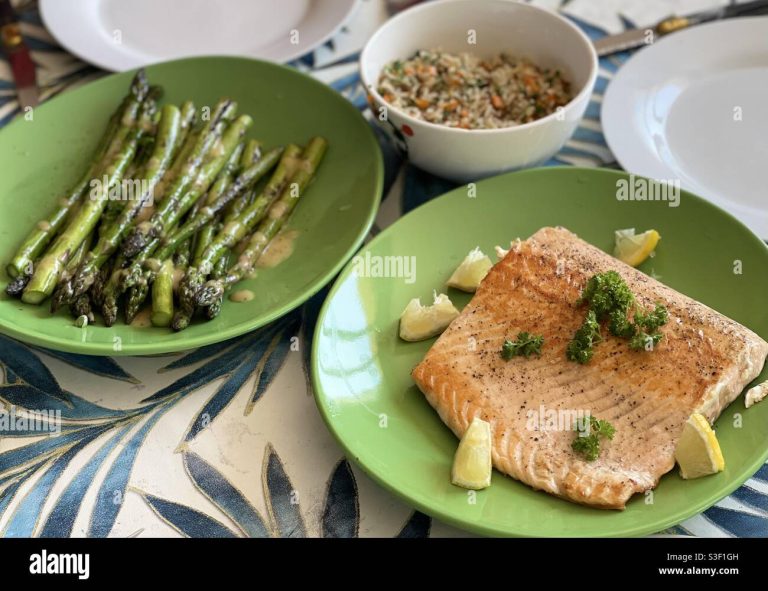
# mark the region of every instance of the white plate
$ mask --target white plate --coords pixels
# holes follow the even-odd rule
[[[122,71],[177,58],[204,55],[233,55],[254,57],[276,62],[286,62],[306,54],[330,38],[348,18],[357,4],[356,0],[56,0],[40,0],[40,11],[46,26],[64,47],[84,60],[109,70]]]
[[[607,89],[602,106],[602,123],[607,143],[622,167],[631,172],[658,179],[679,180],[683,188],[701,195],[719,205],[740,219],[763,239],[768,239],[768,30],[768,17],[748,17],[702,25],[663,38],[652,46],[641,50],[621,68]]]

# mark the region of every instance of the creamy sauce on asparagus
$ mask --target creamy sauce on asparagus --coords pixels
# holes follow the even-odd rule
[[[137,225],[137,229],[142,233],[144,234],[148,234],[151,228],[151,224],[147,221],[145,221]]]
[[[141,328],[152,326],[151,319],[151,308],[147,307],[137,313],[134,319],[131,323],[130,326]]]
[[[178,291],[178,288],[185,274],[185,270],[178,268],[174,268],[172,275],[172,281],[173,291],[176,292]]]
[[[270,209],[268,215],[272,219],[276,219],[280,218],[284,216],[288,208],[286,204],[278,200]]]
[[[150,219],[155,210],[154,206],[149,205],[149,199],[142,207],[137,214],[135,219],[138,224],[145,222]]]
[[[293,252],[295,241],[299,234],[298,230],[293,229],[280,232],[275,237],[269,244],[256,263],[256,268],[271,268],[275,267],[290,257]]]
[[[292,178],[295,173],[300,170],[307,172],[311,172],[311,164],[304,158],[300,156],[286,156],[283,160],[286,172],[286,178],[288,179]]]
[[[247,302],[253,300],[255,296],[254,292],[247,289],[243,289],[232,292],[229,296],[230,301],[237,303]]]

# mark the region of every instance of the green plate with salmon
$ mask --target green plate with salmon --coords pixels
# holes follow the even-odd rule
[[[376,236],[341,273],[321,311],[314,338],[312,369],[316,400],[324,420],[345,450],[373,479],[419,510],[457,527],[491,536],[634,536],[685,531],[671,527],[703,511],[738,488],[762,466],[768,456],[768,401],[746,408],[742,390],[766,381],[768,370],[761,365],[768,346],[768,313],[763,296],[768,290],[768,247],[742,223],[712,204],[683,190],[664,199],[631,198],[620,189],[639,180],[623,172],[567,167],[516,172],[481,181],[470,191],[463,186],[419,207]],[[604,272],[613,264],[646,308],[659,293],[670,313],[656,350],[631,350],[629,342],[609,334],[606,326],[586,366],[566,358],[566,347],[588,312],[577,301],[590,273]],[[684,425],[697,380],[719,381],[718,366],[724,379],[740,384],[713,425],[726,464],[722,472],[684,481],[672,458],[674,433],[663,429],[674,412]],[[588,505],[551,495],[493,469],[490,486],[473,492],[452,484],[452,468],[459,441],[453,432],[463,432],[474,415],[492,423],[495,464],[511,472],[523,465],[522,479]],[[566,408],[572,398],[617,427],[610,441],[604,435],[595,458],[577,456],[585,448],[571,449],[575,434],[570,423],[545,435],[532,433],[540,427],[521,427],[527,409]],[[434,291],[446,293],[459,311],[469,306],[439,337],[410,343],[399,338],[399,318],[414,297],[430,305]],[[523,239],[488,273],[475,296],[445,286],[458,264],[477,246],[495,262],[495,246],[507,249],[515,239]],[[616,229],[657,230],[662,237],[653,255],[633,269],[612,258]],[[519,344],[525,329],[544,338],[540,352],[504,359],[504,338]],[[593,461],[595,466],[616,466],[603,474],[605,487],[585,478]],[[622,479],[623,473],[656,454],[658,465]],[[732,346],[734,354],[714,362],[716,347]],[[727,369],[747,363],[738,375]],[[647,475],[660,475],[658,486]]]

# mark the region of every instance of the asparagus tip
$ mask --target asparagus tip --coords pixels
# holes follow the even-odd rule
[[[18,298],[20,297],[30,278],[30,275],[17,275],[6,287],[6,292],[9,296]]]
[[[67,280],[62,282],[56,287],[51,300],[51,312],[54,313],[61,307],[72,302],[75,296],[71,280]]]
[[[198,290],[195,299],[196,304],[202,307],[206,307],[210,306],[223,297],[224,288],[221,281],[217,280],[210,280],[202,288]]]
[[[219,297],[214,301],[207,307],[205,309],[205,314],[208,319],[211,320],[217,317],[221,311],[223,299],[223,297]]]
[[[174,316],[172,321],[171,326],[174,331],[181,331],[187,328],[190,322],[190,317],[182,312],[177,312]]]

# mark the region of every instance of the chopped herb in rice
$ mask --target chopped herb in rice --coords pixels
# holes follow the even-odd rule
[[[434,50],[421,50],[413,57],[406,60],[396,60],[385,66],[380,77],[378,91],[387,102],[413,116],[432,123],[467,129],[485,129],[509,127],[536,120],[552,113],[570,101],[570,84],[562,76],[559,70],[541,69],[527,60],[515,58],[505,54],[487,60],[467,53],[457,55]]]

